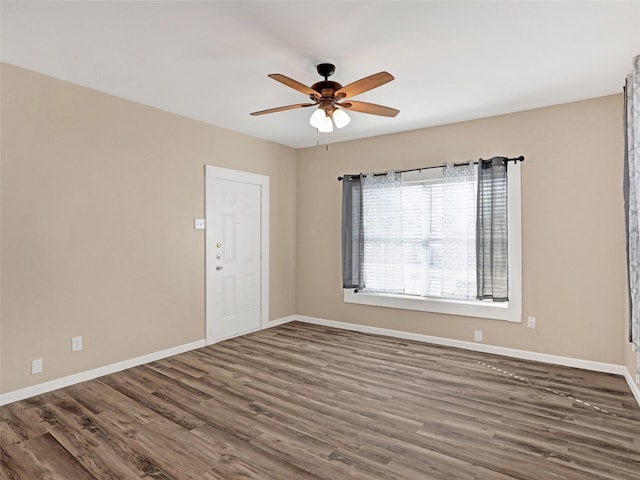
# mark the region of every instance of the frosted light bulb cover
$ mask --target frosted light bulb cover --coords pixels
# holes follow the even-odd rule
[[[332,117],[334,122],[337,128],[342,128],[350,123],[350,118],[347,113],[340,109],[337,109],[333,112]]]
[[[325,114],[321,124],[318,128],[318,131],[322,133],[328,133],[333,131],[333,124],[330,117]]]
[[[309,120],[309,123],[315,128],[320,128],[320,127],[323,123],[326,116],[326,115],[325,111],[319,108],[314,111]]]

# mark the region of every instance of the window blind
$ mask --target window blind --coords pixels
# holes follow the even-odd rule
[[[424,182],[403,184],[397,177],[392,184],[389,179],[383,176],[363,180],[364,276],[364,291],[374,293],[384,293],[466,299],[475,299],[475,178],[473,165],[458,166],[448,165],[441,179]]]

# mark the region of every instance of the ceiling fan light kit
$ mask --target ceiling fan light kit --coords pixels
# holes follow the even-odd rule
[[[317,66],[317,72],[325,78],[309,87],[295,80],[280,74],[270,74],[269,77],[308,96],[312,102],[285,106],[250,113],[253,116],[293,109],[314,106],[318,106],[309,119],[310,124],[320,132],[324,133],[333,132],[333,123],[338,128],[342,128],[349,124],[350,118],[345,109],[363,113],[372,114],[382,116],[395,117],[400,111],[393,108],[364,102],[352,101],[347,102],[343,100],[365,92],[394,80],[393,76],[386,72],[382,72],[363,78],[344,87],[339,83],[327,79],[335,72],[335,65],[327,63],[322,63]]]
[[[351,120],[347,113],[340,109],[336,108],[330,114],[319,106],[310,117],[309,124],[323,133],[333,132],[333,123],[338,128],[342,128],[349,124]]]

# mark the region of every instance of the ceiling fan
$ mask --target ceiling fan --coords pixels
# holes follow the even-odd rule
[[[249,115],[255,116],[299,108],[316,106],[318,107],[310,118],[310,124],[321,132],[332,132],[334,123],[340,129],[349,123],[350,119],[345,110],[390,117],[395,117],[400,110],[384,106],[360,101],[345,100],[394,80],[392,75],[383,71],[356,81],[343,87],[340,83],[328,80],[335,71],[335,65],[328,63],[317,64],[317,72],[325,78],[309,87],[284,75],[278,74],[268,74],[269,77],[310,97],[311,103],[302,103],[253,112]]]

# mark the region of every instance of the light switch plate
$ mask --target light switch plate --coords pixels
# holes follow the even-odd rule
[[[82,341],[82,336],[77,336],[79,337],[73,337],[71,340],[72,351],[78,351],[82,350],[83,346]]]
[[[194,229],[199,230],[205,230],[206,228],[206,220],[201,218],[198,218],[194,219]]]
[[[31,374],[38,374],[42,373],[43,369],[43,361],[40,357],[40,359],[36,359],[32,360],[31,365]]]

